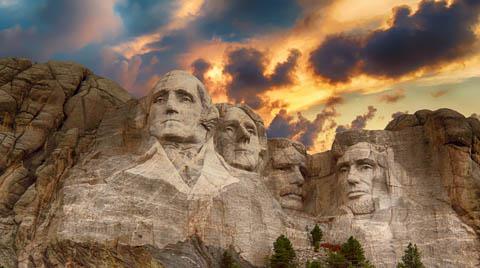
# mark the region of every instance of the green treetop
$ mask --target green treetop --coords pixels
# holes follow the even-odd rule
[[[288,238],[281,234],[273,244],[274,248],[274,253],[270,259],[270,263],[272,268],[291,268],[296,267],[295,259],[296,255],[291,243]]]
[[[406,250],[401,262],[397,265],[397,268],[423,268],[425,267],[421,261],[421,255],[417,248],[416,244],[412,245],[410,242]]]

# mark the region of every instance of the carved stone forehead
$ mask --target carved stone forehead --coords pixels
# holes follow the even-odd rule
[[[355,162],[356,160],[365,159],[369,159],[373,161],[376,161],[374,150],[371,144],[365,142],[361,142],[349,147],[342,156],[338,159],[337,163],[346,163]]]
[[[306,157],[306,152],[304,147],[302,144],[291,141],[287,139],[272,139],[268,141],[270,160],[272,163],[273,167],[279,167],[289,165],[305,165]]]
[[[204,86],[203,83],[194,76],[188,72],[180,70],[175,70],[167,73],[160,79],[154,88],[151,93],[152,95],[162,90],[175,89],[181,88],[200,98],[202,102],[205,106],[211,106],[211,99]]]
[[[245,111],[237,107],[230,107],[226,112],[224,118],[225,121],[235,120],[244,121],[248,121],[255,125],[255,122],[251,119],[249,115],[247,115]]]

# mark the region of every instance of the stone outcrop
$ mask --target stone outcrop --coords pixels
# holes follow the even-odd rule
[[[283,233],[291,240],[302,263],[309,258],[326,256],[312,252],[308,233],[316,223],[322,227],[326,243],[340,244],[353,235],[363,244],[367,256],[376,267],[392,267],[400,259],[407,243],[417,243],[426,267],[478,267],[480,258],[480,241],[478,237],[480,225],[479,195],[480,123],[475,117],[466,118],[453,110],[419,111],[412,115],[401,115],[388,124],[386,130],[369,131],[363,130],[338,133],[331,150],[308,156],[303,145],[286,139],[267,139],[262,119],[245,105],[213,104],[203,83],[184,71],[167,72],[147,96],[137,100],[113,82],[95,75],[87,69],[74,63],[59,62],[33,63],[26,59],[0,59],[0,113],[2,121],[0,133],[0,265],[7,267],[219,267],[224,252],[228,250],[241,267],[260,267],[265,265],[275,239]]]

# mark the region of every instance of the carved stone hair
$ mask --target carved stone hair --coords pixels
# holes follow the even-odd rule
[[[270,138],[268,141],[268,147],[269,151],[271,151],[275,149],[284,149],[293,146],[299,153],[303,155],[307,155],[306,149],[304,145],[301,143],[285,138]]]

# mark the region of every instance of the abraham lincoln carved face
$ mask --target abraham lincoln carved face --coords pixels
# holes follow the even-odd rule
[[[382,161],[379,157],[380,153],[376,151],[373,145],[366,142],[361,142],[347,148],[341,157],[337,160],[336,171],[338,181],[342,190],[344,205],[351,209],[354,214],[367,214],[374,211],[374,205],[372,193],[374,181],[378,179],[382,179],[384,174]]]

